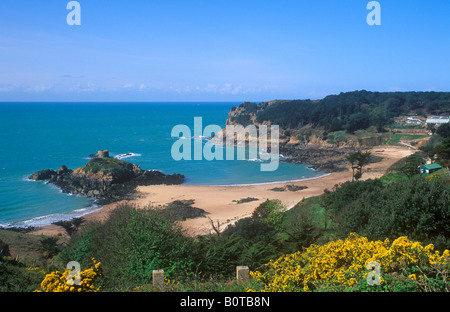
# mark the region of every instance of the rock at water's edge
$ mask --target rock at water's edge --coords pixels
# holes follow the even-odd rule
[[[100,204],[106,204],[121,200],[126,199],[136,191],[136,187],[141,185],[176,184],[183,184],[185,177],[180,174],[167,175],[159,171],[148,171],[142,170],[139,166],[125,161],[107,157],[91,159],[85,166],[74,170],[62,166],[56,171],[50,169],[37,171],[28,177],[34,181],[43,180],[49,180],[49,183],[58,187],[65,193],[79,194],[98,199]]]
[[[35,181],[48,180],[53,176],[51,175],[56,175],[56,173],[54,170],[48,169],[44,169],[46,170],[41,170],[32,174],[27,178]]]

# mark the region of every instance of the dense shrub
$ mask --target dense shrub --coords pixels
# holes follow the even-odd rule
[[[386,171],[390,174],[403,174],[409,177],[416,175],[420,173],[418,168],[425,163],[425,152],[417,152],[407,157],[403,158],[395,163]]]
[[[29,266],[24,263],[12,258],[8,256],[0,259],[0,292],[31,292],[39,288],[40,283],[46,272],[38,267],[34,266]]]
[[[219,235],[201,236],[197,238],[196,248],[197,248],[196,254],[200,256],[197,259],[199,266],[197,272],[204,277],[214,276],[224,278],[229,278],[235,274],[235,267],[241,265],[245,265],[256,268],[268,261],[271,258],[279,254],[278,248],[277,233],[274,228],[258,219],[250,218],[244,218],[229,226]]]
[[[285,250],[293,249],[293,251],[301,250],[306,247],[307,247],[316,240],[321,233],[321,227],[317,221],[318,209],[302,201],[297,204],[297,205],[287,212],[283,225],[283,231],[286,235],[285,244]]]
[[[339,212],[342,208],[357,199],[363,194],[368,193],[376,193],[383,188],[383,183],[378,179],[370,179],[363,181],[355,181],[353,182],[349,181],[339,185],[335,185],[332,190],[326,189],[323,199],[324,204],[330,212],[335,213]]]
[[[392,242],[388,240],[370,241],[366,238],[351,233],[345,240],[334,241],[322,246],[312,245],[303,252],[298,252],[281,257],[266,264],[262,271],[252,271],[251,275],[261,284],[248,290],[256,291],[362,291],[449,291],[450,287],[446,281],[450,273],[450,254],[448,249],[441,253],[435,252],[433,245],[422,246],[419,242],[410,241],[407,237],[399,237]],[[380,275],[375,275],[372,264],[378,266]]]
[[[241,219],[226,228],[222,233],[206,236],[197,237],[196,248],[196,254],[200,256],[195,260],[199,263],[197,273],[204,277],[215,276],[223,278],[230,278],[235,272],[235,267],[241,265],[247,265],[254,269],[259,267],[274,257],[280,255],[285,243],[281,231],[286,209],[279,200],[267,200],[256,207],[251,217]]]
[[[446,272],[429,261],[412,266],[404,266],[395,261],[383,264],[390,267],[399,264],[401,269],[387,269],[383,277],[387,284],[377,287],[368,287],[360,268],[361,262],[349,269],[341,269],[355,260],[359,252],[376,252],[375,247],[384,248],[385,253],[393,252],[393,246],[405,244],[412,250],[431,252],[433,248],[442,251],[450,248],[450,207],[449,186],[439,178],[431,179],[417,175],[409,177],[400,170],[382,179],[348,182],[336,186],[321,196],[303,200],[287,212],[280,201],[268,200],[256,207],[251,217],[242,219],[227,227],[224,231],[192,238],[186,237],[178,224],[166,214],[152,209],[137,209],[131,206],[122,206],[113,211],[106,223],[92,223],[82,231],[73,235],[68,246],[59,256],[66,262],[76,260],[86,267],[93,256],[102,262],[104,277],[101,284],[104,290],[129,289],[150,283],[152,270],[163,269],[168,279],[191,283],[224,280],[234,277],[236,265],[246,265],[262,275],[254,275],[257,281],[264,283],[261,289],[254,286],[253,290],[299,290],[306,286],[308,290],[424,290],[442,290]],[[302,255],[316,253],[320,252],[329,262],[329,268],[339,264],[340,275],[318,281],[294,282],[294,278],[305,278],[304,263],[310,263]],[[269,287],[270,278],[282,280],[280,271],[271,265],[275,263],[283,270],[283,277],[288,286]],[[300,276],[284,265],[294,265],[300,257],[303,264],[297,264]],[[337,260],[332,258],[333,250],[341,243],[347,247],[339,251]],[[422,247],[403,238],[397,241],[397,237],[405,237],[432,246]],[[343,279],[350,282],[343,288],[335,283]],[[285,260],[271,260],[290,253]],[[349,237],[344,243],[337,239]],[[368,243],[367,239],[380,241]],[[330,255],[327,259],[326,250]]]
[[[286,208],[285,208],[280,200],[267,200],[262,203],[256,208],[252,214],[252,218],[259,220],[264,223],[275,228],[279,229],[279,226],[282,222],[285,215]]]
[[[71,242],[62,255],[65,261],[77,261],[83,264],[89,259],[93,257],[102,262],[103,271],[105,276],[104,281],[105,287],[110,288],[119,287],[128,288],[147,283],[151,281],[153,270],[164,270],[167,277],[171,277],[176,272],[178,278],[182,278],[184,272],[194,272],[194,266],[192,248],[192,240],[184,235],[180,227],[163,212],[151,209],[140,209],[126,204],[115,209],[105,223],[92,225],[79,235],[74,236]]]
[[[330,206],[336,208],[333,222],[336,232],[340,237],[344,237],[353,232],[366,236],[370,239],[382,239],[387,238],[391,239],[401,236],[406,236],[425,243],[434,243],[438,249],[450,248],[450,190],[448,185],[440,179],[427,179],[421,176],[416,176],[406,180],[395,180],[383,187],[377,186],[376,190],[353,193],[357,191],[354,184],[344,184],[337,189],[335,194],[330,194],[330,198],[335,198],[336,202],[332,202]],[[352,196],[345,196],[352,193]]]
[[[100,287],[96,285],[98,280],[102,275],[101,263],[92,258],[93,262],[92,267],[80,272],[79,275],[80,283],[75,283],[76,274],[67,269],[63,272],[59,271],[55,271],[47,274],[41,283],[41,289],[46,292],[96,292],[100,290]],[[74,281],[70,284],[68,283],[70,280]],[[72,278],[72,280],[69,276],[70,273]]]
[[[436,131],[437,134],[444,138],[446,138],[450,137],[450,123],[446,123],[448,124],[444,124],[440,125]]]
[[[51,258],[55,256],[59,251],[59,247],[57,243],[59,239],[57,238],[59,237],[42,237],[40,241],[42,251],[43,251],[46,258]]]

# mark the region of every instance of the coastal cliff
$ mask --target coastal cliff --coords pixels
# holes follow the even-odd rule
[[[87,162],[85,166],[72,170],[63,165],[56,171],[49,169],[40,170],[30,175],[28,179],[38,181],[45,180],[61,189],[65,193],[79,194],[98,199],[100,204],[105,204],[129,198],[136,191],[136,187],[140,186],[164,184],[170,185],[183,183],[185,177],[180,174],[167,175],[159,171],[153,170],[149,171],[141,169],[138,165],[122,160],[109,157],[109,154],[106,155],[99,153],[100,157],[96,157]]]
[[[276,100],[259,103],[245,102],[236,107],[232,107],[227,118],[226,125],[240,125],[244,127],[253,125],[257,128],[264,124],[269,130],[271,125],[279,125],[279,153],[283,155],[283,161],[288,161],[309,164],[314,168],[326,172],[341,171],[348,166],[345,157],[349,152],[368,149],[382,145],[405,145],[417,149],[429,140],[428,131],[424,127],[409,134],[394,119],[400,116],[409,116],[448,113],[449,93],[443,92],[371,92],[362,90],[331,95],[319,100]],[[257,137],[247,137],[246,142],[257,141]],[[239,133],[235,137],[245,135],[246,130],[241,128]],[[225,128],[220,135],[225,138],[226,134]],[[213,139],[216,143],[219,137],[217,134]]]
[[[283,156],[282,160],[286,162],[292,162],[304,164],[309,164],[314,169],[329,173],[346,170],[347,163],[345,155],[358,149],[364,149],[371,145],[362,144],[361,140],[348,140],[344,142],[342,141],[338,144],[329,140],[323,135],[323,131],[307,126],[301,129],[286,127],[279,127],[279,153]],[[227,118],[226,125],[241,125],[245,127],[249,125],[253,125],[257,128],[262,125],[268,126],[268,131],[273,123],[270,121],[257,121],[257,113],[263,111],[268,107],[280,101],[272,101],[259,104],[249,103],[244,103],[237,107],[233,107],[229,113]],[[235,128],[234,138],[237,142],[237,137],[245,137],[245,144],[258,142],[258,137],[253,137],[246,133],[244,128]],[[222,129],[220,134],[210,139],[216,143],[224,145],[225,141],[220,142],[220,138],[226,138],[226,129]],[[270,147],[271,140],[270,131],[269,131],[267,145]]]

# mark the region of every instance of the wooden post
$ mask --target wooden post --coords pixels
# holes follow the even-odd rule
[[[239,281],[246,282],[248,281],[250,276],[249,275],[249,267],[247,266],[237,266],[236,269],[236,279]]]
[[[153,286],[155,287],[162,288],[164,285],[164,270],[153,270],[152,274]]]

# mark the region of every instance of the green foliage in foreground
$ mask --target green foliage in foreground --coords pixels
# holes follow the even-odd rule
[[[0,259],[0,292],[29,292],[33,291],[38,288],[44,276],[41,272],[37,270],[33,270],[28,267],[26,263],[19,261],[10,257],[5,257],[7,258]]]
[[[253,216],[239,220],[219,233],[192,237],[186,235],[177,222],[168,215],[154,209],[137,209],[133,206],[124,205],[113,211],[109,219],[103,223],[88,223],[73,235],[65,247],[53,240],[41,239],[42,248],[48,256],[58,253],[53,262],[63,264],[72,261],[79,261],[82,267],[90,266],[92,256],[102,263],[104,276],[101,282],[103,291],[153,291],[151,284],[153,270],[163,269],[168,280],[166,291],[244,291],[244,286],[233,283],[236,265],[248,265],[252,271],[263,270],[264,264],[283,255],[303,250],[312,244],[323,245],[334,240],[347,237],[350,231],[374,240],[394,239],[401,236],[427,244],[432,243],[437,250],[450,249],[450,185],[440,178],[430,179],[419,175],[409,176],[400,169],[380,179],[350,182],[338,185],[321,196],[309,198],[301,201],[287,212],[278,200],[269,200],[256,207]],[[3,257],[0,263],[0,291],[30,291],[39,288],[39,282],[43,278],[41,270],[29,270],[24,262]],[[393,281],[390,289],[408,291],[409,286],[400,280]],[[371,291],[375,288],[365,289],[363,285],[350,290]]]
[[[104,287],[112,289],[116,287],[128,288],[151,282],[152,270],[164,270],[169,278],[176,274],[177,278],[182,278],[187,276],[195,270],[195,264],[192,252],[192,239],[184,235],[179,225],[160,211],[149,209],[138,209],[133,206],[123,205],[114,210],[104,224],[92,224],[83,232],[73,237],[69,245],[61,254],[62,259],[66,262],[74,260],[86,265],[92,257],[99,260],[102,264],[103,271],[105,276]]]
[[[433,243],[437,249],[450,249],[450,186],[440,179],[428,179],[419,175],[409,179],[395,180],[387,185],[383,185],[380,180],[371,180],[354,183],[345,183],[337,187],[327,195],[328,207],[333,211],[334,225],[334,230],[339,237],[346,237],[349,233],[354,232],[373,240],[381,240],[388,238],[392,240],[400,236],[407,236],[411,239],[427,244]]]

